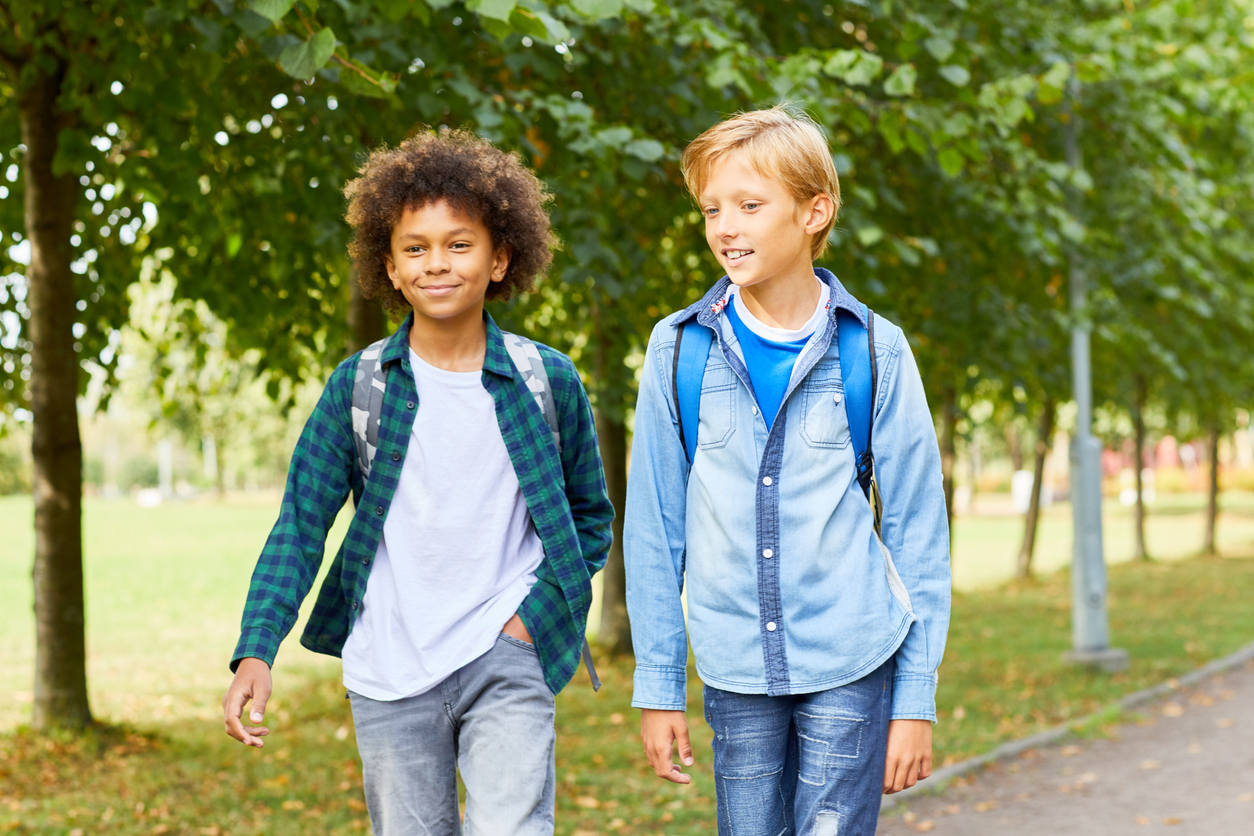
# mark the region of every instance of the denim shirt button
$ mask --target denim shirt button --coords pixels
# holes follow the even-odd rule
[[[757,415],[759,411],[758,406],[754,405],[750,407],[753,415]]]
[[[773,550],[769,548],[764,549],[762,553],[764,558],[769,559],[773,557]]]
[[[762,484],[768,487],[772,485],[773,481],[770,476],[767,476],[762,479]]]
[[[773,632],[776,630],[777,626],[775,622],[768,622],[766,627],[769,632]]]
[[[834,392],[834,403],[838,406],[842,400],[842,396],[840,392]]]

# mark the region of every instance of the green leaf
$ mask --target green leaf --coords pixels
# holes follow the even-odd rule
[[[248,9],[241,9],[230,17],[240,28],[244,34],[250,37],[256,37],[270,28],[272,24],[270,20]]]
[[[548,28],[535,13],[520,6],[513,10],[508,19],[510,27],[518,33],[542,40],[547,39],[549,32]]]
[[[955,176],[961,172],[963,168],[963,160],[962,156],[957,149],[951,147],[945,149],[938,154],[938,161],[940,166],[945,173],[951,177]]]
[[[639,139],[629,142],[624,149],[624,153],[635,157],[646,162],[655,162],[665,155],[665,146],[655,139]]]
[[[831,55],[823,68],[825,73],[841,79],[850,86],[861,86],[869,84],[879,75],[883,66],[883,59],[878,55],[860,50],[836,50]]]
[[[335,36],[333,31],[328,27],[321,30],[307,41],[287,47],[280,55],[279,62],[282,69],[290,76],[304,80],[312,78],[329,60],[335,48]]]
[[[859,241],[864,247],[870,247],[882,240],[884,236],[884,232],[880,227],[873,225],[869,225],[859,229],[856,234]]]
[[[894,96],[908,96],[913,94],[917,78],[917,68],[912,64],[902,64],[896,68],[884,83],[884,90],[887,95]]]
[[[535,10],[533,13],[545,26],[548,32],[541,38],[549,43],[554,44],[568,40],[571,36],[569,29],[564,23],[543,11]]]
[[[886,141],[892,153],[897,154],[905,148],[905,142],[902,136],[902,129],[904,125],[905,118],[899,110],[886,110],[880,114],[876,126],[880,134]]]
[[[346,67],[341,67],[339,74],[339,83],[349,91],[355,94],[375,98],[388,98],[395,90],[399,78],[394,74],[376,71],[357,60],[349,60],[351,65],[366,74],[369,78]]]
[[[240,233],[236,232],[230,234],[227,239],[226,246],[228,257],[234,258],[238,253],[241,248],[243,239]]]
[[[480,17],[480,24],[486,31],[496,39],[502,42],[512,34],[514,30],[508,21],[503,21],[488,17]]]
[[[509,23],[511,13],[516,4],[514,0],[468,0],[466,8],[470,11],[478,13],[481,17]]]
[[[949,39],[941,36],[935,36],[925,40],[923,44],[926,50],[939,62],[945,62],[953,53],[955,49],[953,42]]]
[[[252,11],[272,22],[277,22],[289,12],[294,4],[294,0],[254,0],[249,7]]]
[[[571,5],[575,10],[588,17],[597,20],[618,16],[621,12],[623,5],[623,0],[571,0]]]
[[[959,87],[967,85],[970,80],[970,73],[966,68],[959,65],[945,65],[940,68],[940,75],[952,84]]]
[[[375,0],[374,5],[386,19],[394,23],[401,21],[409,11],[412,5],[416,14],[422,14],[418,7],[422,6],[422,3],[411,4],[410,0]],[[427,10],[423,6],[422,11]]]
[[[1056,61],[1048,71],[1041,76],[1040,83],[1037,94],[1038,101],[1043,104],[1054,104],[1062,99],[1064,90],[1071,74],[1071,65],[1065,61]]]

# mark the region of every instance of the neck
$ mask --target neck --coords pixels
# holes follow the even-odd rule
[[[807,259],[804,264],[765,281],[740,289],[740,294],[748,310],[765,325],[786,330],[796,330],[804,326],[813,314],[821,293],[811,262]]]
[[[482,369],[486,351],[486,328],[481,307],[451,319],[433,319],[416,313],[409,334],[409,345],[423,361],[442,370],[456,372],[474,372]]]

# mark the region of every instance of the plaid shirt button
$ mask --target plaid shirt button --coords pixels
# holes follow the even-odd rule
[[[391,455],[392,461],[400,461],[402,455],[398,452],[394,451]]]
[[[384,513],[384,509],[381,505],[376,507],[375,511],[377,516],[382,516]]]
[[[406,404],[407,408],[411,410],[415,408],[415,402],[411,400],[409,400]]]

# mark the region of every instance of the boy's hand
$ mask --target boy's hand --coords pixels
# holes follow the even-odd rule
[[[501,632],[514,638],[534,645],[534,643],[524,623],[516,612],[505,624],[502,628]]]
[[[913,786],[930,775],[932,766],[932,723],[926,720],[902,719],[890,721],[883,787],[883,794],[892,794]]]
[[[270,667],[262,660],[250,657],[241,660],[232,683],[223,699],[223,705],[226,734],[249,746],[260,748],[265,744],[261,738],[269,734],[268,728],[261,726],[244,726],[241,719],[245,704],[251,699],[252,703],[250,718],[253,723],[261,723],[264,718],[265,707],[272,691],[272,681]]]
[[[684,765],[689,766],[694,764],[685,713],[681,711],[642,709],[641,733],[644,751],[653,769],[658,776],[675,783],[686,784],[691,783],[691,776],[683,772],[681,767],[673,762],[673,744],[678,742],[678,754]]]

